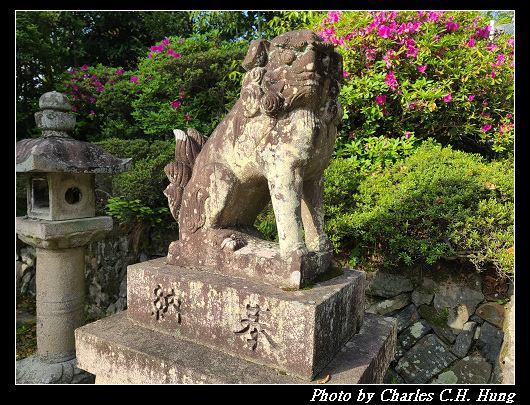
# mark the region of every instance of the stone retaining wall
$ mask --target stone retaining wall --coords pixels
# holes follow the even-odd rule
[[[503,374],[511,375],[514,371],[512,362],[505,370],[505,359],[513,355],[513,349],[504,338],[508,325],[508,312],[514,300],[501,300],[493,296],[485,296],[482,291],[482,282],[480,274],[474,273],[461,277],[442,270],[433,277],[414,275],[389,274],[380,272],[367,274],[368,285],[367,290],[366,311],[396,318],[398,322],[398,339],[394,362],[388,371],[385,381],[397,383],[429,383],[446,384],[450,383],[467,384],[499,383],[503,381]]]

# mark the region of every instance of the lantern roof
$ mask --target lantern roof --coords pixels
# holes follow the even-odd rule
[[[42,95],[39,101],[39,106],[44,110],[35,113],[36,124],[43,132],[42,137],[34,139],[26,139],[19,141],[16,145],[16,172],[62,172],[85,173],[114,173],[129,170],[131,165],[131,158],[123,159],[115,157],[99,146],[88,142],[79,141],[71,138],[68,133],[75,127],[75,116],[70,113],[71,105],[67,96],[58,92],[50,92]]]

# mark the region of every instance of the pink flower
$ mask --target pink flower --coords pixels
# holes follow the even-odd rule
[[[451,100],[451,93],[447,94],[447,95],[443,97],[443,101],[446,102],[452,101]]]
[[[472,37],[470,41],[466,43],[468,47],[475,47],[475,43],[474,38],[473,39]]]
[[[380,104],[384,104],[386,101],[386,95],[382,95],[384,96],[377,96],[376,99],[376,103]]]
[[[427,65],[422,65],[418,66],[419,73],[425,73],[425,72]]]
[[[84,65],[80,68],[84,70],[88,69],[88,65],[84,64]]]
[[[94,115],[95,114],[93,110],[91,110],[90,113],[90,115]]]
[[[349,76],[349,73],[347,71],[343,71],[343,77],[345,77]]]
[[[407,56],[410,57],[416,57],[419,50],[419,48],[414,48],[413,46],[409,46],[408,49]]]
[[[453,21],[448,21],[446,24],[446,29],[449,31],[455,31],[459,28],[459,24],[457,23],[451,22]]]
[[[171,56],[175,55],[175,51],[173,49],[169,49],[166,53],[166,55],[170,55]]]
[[[73,106],[72,109],[72,111],[77,111],[77,107],[75,106]]]
[[[490,124],[488,124],[484,125],[481,129],[481,132],[486,132],[490,129],[492,128]]]
[[[130,81],[131,83],[136,82],[138,82],[139,78],[135,76],[132,76],[130,79]]]
[[[397,87],[397,82],[394,76],[394,72],[390,70],[388,74],[386,74],[386,79],[385,83],[388,84],[391,89],[395,91]]]
[[[479,37],[484,37],[484,38],[488,37],[492,27],[488,25],[487,24],[485,28],[477,28],[476,31],[476,36]]]
[[[171,105],[171,106],[175,108],[179,108],[181,106],[181,102],[179,101],[174,101],[176,102],[172,102]]]
[[[338,11],[336,12],[330,11],[328,14],[329,19],[330,17],[330,22],[338,22],[342,13],[342,11]]]
[[[190,115],[189,114],[185,114],[184,117],[186,121],[189,121],[190,119]]]
[[[173,56],[176,58],[180,58],[182,55],[179,53],[177,53]]]
[[[96,101],[96,99],[94,98],[90,98],[90,100],[92,103]]]
[[[468,95],[467,101],[470,102],[474,99],[475,96],[474,95],[470,95],[469,97]]]
[[[181,91],[180,96],[180,97],[182,100],[185,96],[185,92],[183,91]]]
[[[381,27],[380,25],[378,32],[380,37],[385,38],[385,39],[389,37],[391,32],[390,33],[390,28],[384,25],[382,25]]]

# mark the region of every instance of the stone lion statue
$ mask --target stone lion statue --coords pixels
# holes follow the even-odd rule
[[[340,88],[338,81],[342,76],[342,58],[330,42],[324,40],[309,29],[284,33],[269,41],[260,38],[252,42],[242,65],[247,72],[244,77],[239,100],[207,139],[191,127],[187,135],[181,130],[174,130],[176,141],[175,160],[164,168],[171,183],[164,192],[167,197],[172,214],[179,223],[179,246],[200,246],[204,249],[235,252],[257,236],[252,226],[257,216],[271,199],[277,223],[280,255],[284,261],[293,256],[304,257],[311,251],[332,253],[332,246],[325,232],[322,201],[323,193],[323,174],[330,161],[336,137],[336,128],[344,112],[338,98]]]

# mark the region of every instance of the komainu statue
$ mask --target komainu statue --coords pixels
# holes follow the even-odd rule
[[[169,246],[168,261],[178,265],[208,266],[215,271],[255,277],[274,284],[299,288],[310,281],[315,274],[326,271],[332,260],[332,246],[325,232],[322,201],[323,193],[323,174],[330,161],[336,137],[336,128],[344,112],[338,98],[340,88],[338,81],[342,76],[342,58],[330,42],[324,40],[309,29],[283,33],[272,40],[256,39],[249,47],[243,66],[247,72],[243,80],[239,99],[208,139],[190,127],[187,134],[175,129],[175,160],[164,168],[171,183],[164,192],[168,199],[171,212],[179,224],[179,240]],[[277,224],[279,244],[264,241],[253,227],[256,217],[271,200]]]

